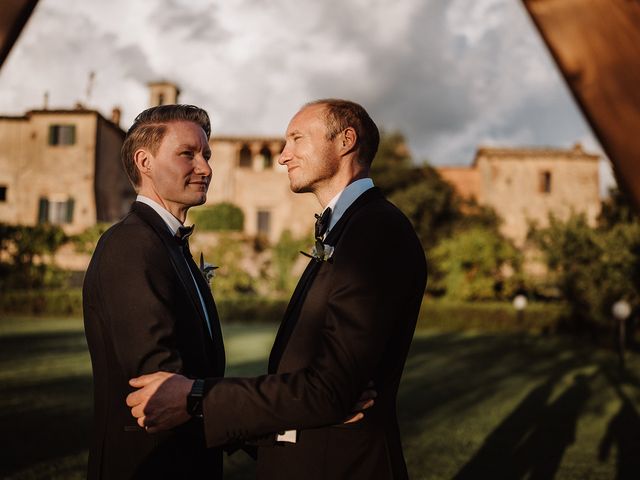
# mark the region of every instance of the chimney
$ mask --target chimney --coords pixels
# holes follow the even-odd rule
[[[116,106],[112,109],[111,119],[112,123],[119,126],[121,118],[121,111],[120,107]]]
[[[178,102],[178,98],[180,91],[174,83],[163,81],[159,82],[152,82],[148,84],[150,89],[150,107],[161,105],[170,104],[175,104]]]
[[[46,91],[44,93],[44,101],[43,110],[48,110],[49,106],[49,93],[50,92]]]

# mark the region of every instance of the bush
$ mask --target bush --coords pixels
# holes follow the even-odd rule
[[[189,214],[191,219],[197,226],[197,228],[203,231],[242,231],[244,223],[244,215],[241,209],[235,205],[227,202],[223,202],[215,205],[199,207],[192,209]]]
[[[0,224],[0,274],[0,288],[7,289],[58,287],[64,283],[65,274],[53,264],[53,257],[55,253],[68,239],[63,230],[58,226],[45,224],[33,226],[12,225]]]
[[[93,254],[96,246],[99,239],[112,224],[107,223],[98,223],[86,229],[81,233],[71,237],[71,239],[75,246],[75,250],[79,253]]]
[[[476,226],[460,232],[453,236],[442,240],[431,253],[433,273],[430,279],[430,291],[442,291],[447,299],[464,301],[502,299],[512,297],[520,282],[517,274],[520,270],[521,254],[509,241],[490,228]]]
[[[272,262],[274,269],[274,280],[273,285],[276,291],[286,294],[292,294],[298,279],[296,276],[292,275],[292,269],[296,261],[300,256],[300,251],[305,249],[307,246],[312,244],[311,237],[294,238],[289,230],[285,230],[282,234],[277,244],[273,246],[272,255]]]
[[[234,298],[238,296],[254,296],[256,291],[256,281],[243,267],[250,253],[251,247],[240,235],[229,233],[223,233],[218,236],[216,244],[204,252],[205,261],[211,262],[219,267],[215,272],[215,276],[211,282],[212,288],[218,298]]]

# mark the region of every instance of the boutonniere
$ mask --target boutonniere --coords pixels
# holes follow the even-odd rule
[[[319,262],[325,262],[330,261],[334,253],[335,248],[331,245],[325,244],[318,240],[317,240],[312,250],[312,253],[310,254],[303,251],[300,251],[302,254]]]
[[[203,253],[201,253],[200,258],[200,271],[208,285],[215,276],[215,270],[219,268],[219,267],[213,264],[205,263]]]

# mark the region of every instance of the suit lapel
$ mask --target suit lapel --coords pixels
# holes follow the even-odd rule
[[[268,373],[276,373],[277,369],[282,353],[290,335],[294,323],[291,319],[298,317],[298,311],[309,285],[315,276],[321,265],[321,262],[311,259],[300,279],[296,287],[285,312],[279,328],[270,354],[268,368]]]
[[[303,273],[295,289],[284,315],[274,342],[269,359],[269,364],[268,369],[269,373],[276,373],[283,353],[290,337],[297,323],[300,311],[309,290],[323,262],[312,259]],[[363,206],[374,200],[384,198],[380,191],[377,187],[373,187],[360,195],[349,207],[326,237],[325,242],[326,244],[335,246],[353,214]]]
[[[189,258],[188,262],[201,293],[207,309],[211,331],[212,340],[214,345],[214,352],[216,359],[216,365],[225,366],[225,354],[222,333],[216,305],[209,285],[206,281],[192,258]],[[222,376],[225,369],[217,373]]]
[[[211,339],[207,325],[204,311],[190,271],[180,245],[178,245],[164,221],[152,208],[140,202],[134,202],[131,210],[137,214],[154,229],[163,243],[169,254],[169,258],[179,278],[191,301],[193,307],[200,319],[200,326],[203,330],[203,336],[209,340],[206,344],[210,358],[215,359],[215,365],[224,366],[224,350],[217,345],[222,339],[217,313],[213,304],[213,311],[206,297],[211,297],[210,290],[207,285],[206,291],[200,289],[208,309],[213,335],[218,339]],[[200,275],[193,275],[197,282]]]

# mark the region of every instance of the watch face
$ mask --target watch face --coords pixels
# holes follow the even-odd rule
[[[202,403],[200,398],[190,398],[187,403],[187,409],[189,414],[193,416],[201,417],[202,415]]]
[[[187,411],[190,415],[198,417],[202,417],[202,399],[204,391],[204,380],[200,379],[194,381],[191,391],[187,398]]]

